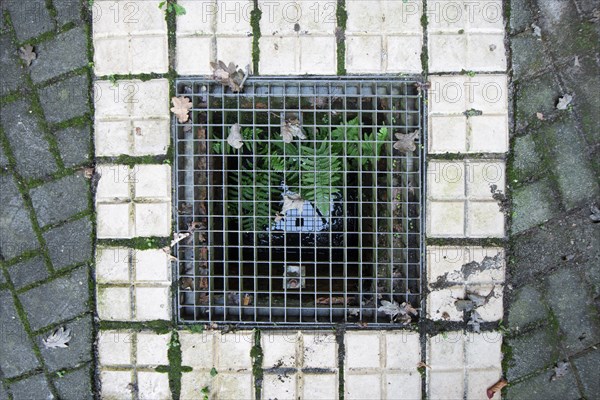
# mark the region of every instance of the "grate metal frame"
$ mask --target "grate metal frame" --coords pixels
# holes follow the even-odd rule
[[[205,77],[180,78],[176,80],[175,95],[191,98],[190,121],[182,125],[173,117],[172,126],[175,160],[173,179],[174,196],[173,209],[177,232],[191,234],[175,246],[174,254],[177,258],[173,279],[177,289],[173,300],[178,324],[209,323],[241,325],[245,327],[320,328],[342,323],[348,328],[396,329],[408,326],[390,322],[390,318],[377,310],[383,300],[408,301],[421,313],[423,302],[425,199],[426,110],[425,91],[416,90],[419,80],[409,78],[353,76],[347,77],[249,77],[241,94],[235,94]],[[348,185],[352,172],[344,168],[343,193],[334,198],[328,215],[313,207],[313,216],[327,227],[321,232],[312,223],[310,232],[284,228],[273,220],[274,215],[252,215],[252,230],[245,229],[242,222],[246,217],[239,196],[230,198],[232,186],[237,186],[238,193],[245,193],[239,177],[247,173],[274,175],[273,168],[254,169],[262,156],[272,166],[274,142],[281,142],[281,121],[296,115],[309,139],[293,141],[318,149],[314,128],[333,129],[357,115],[360,121],[361,134],[387,126],[386,152],[375,165],[360,166],[356,183]],[[248,140],[239,152],[230,153],[226,139],[234,120],[244,128],[263,129],[263,136],[253,131],[254,140]],[[408,156],[392,150],[394,132],[408,133],[420,129],[416,152]],[[287,188],[291,194],[303,188],[270,185],[271,207]],[[356,144],[360,157],[364,157],[362,141],[342,140],[344,151]],[[339,158],[346,166],[351,158],[332,154],[330,149],[327,159],[331,165]],[[316,304],[324,298],[343,299],[341,304]],[[269,218],[270,232],[256,222]],[[267,155],[256,155],[262,144],[268,147]],[[305,276],[298,280],[293,274],[304,268]],[[328,114],[328,121],[319,123],[317,115]],[[368,113],[374,115],[370,125],[363,123]],[[379,185],[379,175],[383,176],[388,185]],[[334,272],[334,265],[342,265],[342,272]],[[294,278],[298,287],[289,287]],[[273,254],[283,253],[283,261]],[[322,290],[322,283],[328,284],[328,290]],[[357,240],[349,247],[351,237]],[[396,246],[400,239],[404,246]]]

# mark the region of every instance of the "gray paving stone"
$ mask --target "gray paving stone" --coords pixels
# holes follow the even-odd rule
[[[547,125],[538,132],[546,145],[554,167],[554,172],[557,178],[560,192],[564,201],[564,206],[568,210],[598,198],[600,191],[597,178],[591,168],[589,162],[586,158],[587,146],[583,139],[575,127],[575,123],[570,119],[565,121]]]
[[[9,389],[13,397],[13,400],[46,400],[55,399],[50,390],[46,377],[42,374],[38,374],[10,384]]]
[[[57,12],[57,20],[60,26],[61,26],[69,22],[79,22],[81,18],[81,14],[82,0],[53,0],[53,4]]]
[[[12,177],[8,175],[1,175],[0,180],[0,220],[0,253],[6,260],[11,259],[21,254],[26,251],[38,248],[38,242],[32,227],[28,211],[26,209],[22,198]]]
[[[565,269],[550,275],[547,279],[547,297],[549,301],[549,305],[555,314],[563,334],[563,347],[571,354],[578,352],[600,341],[600,323],[591,299],[582,281],[576,272]]]
[[[52,123],[57,123],[80,116],[90,112],[90,108],[88,102],[89,86],[88,75],[80,75],[61,81],[39,90],[39,94],[46,119]]]
[[[512,349],[512,360],[510,360],[507,375],[507,379],[510,381],[524,376],[555,363],[558,357],[558,352],[556,339],[551,332],[551,327],[548,326],[515,338],[508,341]]]
[[[577,389],[577,384],[572,371],[569,369],[564,377],[552,381],[553,370],[539,374],[529,379],[507,387],[507,399],[516,400],[562,400],[571,399],[569,400],[581,399]]]
[[[4,386],[1,381],[0,384],[0,399],[5,400],[3,399],[8,399],[8,393],[4,387]]]
[[[48,334],[39,335],[36,339],[40,345],[41,354],[49,371],[54,372],[60,370],[71,369],[88,362],[92,360],[92,340],[93,329],[90,315],[86,315],[78,320],[64,325],[67,328],[71,330],[71,338],[68,348],[57,348],[49,349],[42,345],[42,339],[46,338]]]
[[[583,386],[584,392],[588,399],[591,399],[600,394],[600,380],[598,377],[598,366],[600,366],[600,349],[595,349],[573,360],[576,367]]]
[[[521,232],[548,220],[559,214],[560,210],[559,204],[550,182],[547,178],[539,181],[527,184],[514,190],[513,197],[512,233],[516,234]]]
[[[91,374],[89,366],[88,366],[66,374],[61,378],[55,378],[53,381],[61,400],[92,400],[94,397],[91,390],[92,385],[91,382]]]
[[[66,167],[71,167],[85,164],[89,162],[91,157],[91,127],[87,125],[83,127],[70,127],[59,131],[55,133],[62,159]]]
[[[558,99],[562,95],[561,91],[552,74],[548,73],[536,78],[524,81],[517,85],[516,94],[515,116],[517,119],[517,128],[520,129],[524,128],[530,120],[536,118],[536,113],[540,112],[546,116],[548,116],[554,112]]]
[[[543,303],[540,291],[532,285],[527,285],[516,291],[510,305],[508,316],[509,328],[513,330],[521,329],[530,324],[540,320],[547,321],[549,315],[548,310]]]
[[[16,160],[16,169],[24,178],[40,178],[56,171],[57,167],[53,155],[51,154],[48,142],[44,138],[44,134],[39,125],[37,119],[30,111],[30,104],[24,100],[19,100],[2,106],[0,110],[0,122],[8,139],[12,151]]]
[[[18,60],[16,53],[17,49],[13,46],[9,35],[2,35],[0,38],[0,71],[2,71],[2,79],[0,83],[0,96],[3,96],[10,92],[20,88],[23,84],[23,75],[22,68]]]
[[[582,10],[584,19],[585,18],[590,18],[592,15],[593,11],[600,9],[600,1],[598,0],[576,0],[578,7]]]
[[[87,65],[87,39],[85,30],[81,27],[77,27],[66,32],[59,34],[53,39],[36,46],[37,59],[30,69],[31,78],[36,84],[58,76],[72,70],[80,68]]]
[[[514,80],[520,80],[528,76],[532,76],[546,69],[550,66],[550,58],[544,50],[542,41],[530,31],[512,37],[511,41],[513,56],[512,60],[513,62]]]
[[[68,223],[50,230],[43,235],[47,245],[50,258],[54,268],[59,269],[76,264],[82,264],[90,261],[92,253],[92,241],[91,237],[92,231],[92,227],[89,216],[84,218]]]
[[[512,150],[514,158],[513,167],[517,176],[520,181],[537,177],[542,173],[541,163],[541,159],[536,151],[533,135],[526,135],[515,138],[513,150]]]
[[[39,223],[42,227],[50,224],[54,224],[65,220],[75,214],[85,211],[89,205],[89,182],[80,171],[78,173],[64,177],[60,179],[35,188],[30,191],[31,200]]]
[[[511,265],[512,284],[516,287],[524,285],[532,280],[541,281],[540,277],[544,276],[551,270],[564,268],[584,270],[589,265],[600,265],[600,235],[598,235],[598,225],[591,222],[589,218],[589,209],[585,208],[577,212],[555,219],[539,228],[534,228],[514,241],[512,259],[516,262]]]
[[[19,0],[5,0],[5,4],[9,11],[13,26],[15,30],[17,37],[20,42],[38,36],[44,32],[51,31],[54,27],[51,16],[46,6],[45,0],[29,0],[25,1]]]
[[[7,291],[0,291],[0,368],[5,378],[10,378],[18,376],[38,367],[39,363],[33,351],[30,340],[25,331],[14,306],[12,295]]]
[[[46,267],[44,259],[40,256],[37,256],[33,258],[16,264],[8,268],[9,273],[11,280],[16,288],[19,289],[23,287],[45,279],[48,277],[48,271]]]
[[[19,297],[27,314],[32,330],[37,330],[54,323],[58,323],[65,320],[71,319],[85,312],[89,311],[88,302],[89,297],[88,278],[88,266],[83,266],[66,276],[61,277],[25,292],[20,294]]]
[[[534,22],[533,17],[528,0],[511,0],[510,3],[511,10],[510,17],[510,28],[514,31],[522,31],[526,29],[531,29],[531,24]]]
[[[582,123],[584,132],[589,144],[595,144],[600,142],[600,111],[600,99],[597,88],[600,87],[600,68],[591,54],[578,57],[576,66],[574,61],[569,63],[566,67],[561,68],[561,74],[565,83],[571,94],[574,94],[574,106],[577,111]]]

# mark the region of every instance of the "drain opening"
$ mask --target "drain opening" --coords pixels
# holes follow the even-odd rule
[[[193,104],[187,124],[174,123],[176,160],[175,171],[176,219],[179,231],[189,231],[193,234],[177,244],[177,314],[180,322],[228,322],[269,325],[324,324],[365,321],[372,325],[390,325],[390,314],[379,310],[383,301],[409,304],[418,309],[420,305],[422,252],[422,118],[423,100],[412,80],[287,80],[255,78],[247,80],[243,94],[232,94],[213,81],[181,79],[177,81],[177,95],[189,97]],[[407,134],[420,131],[414,151],[400,151],[394,148],[395,134]]]

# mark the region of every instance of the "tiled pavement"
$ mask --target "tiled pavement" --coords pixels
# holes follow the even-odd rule
[[[73,0],[27,1],[6,0],[1,2],[0,38],[0,222],[0,399],[40,399],[45,398],[88,399],[93,397],[93,344],[95,332],[92,316],[93,307],[92,260],[94,222],[90,186],[84,167],[90,166],[92,157],[91,130],[91,69],[89,65],[91,46],[86,13],[82,2]],[[69,348],[46,348],[41,341],[59,325],[71,329],[72,337]],[[18,49],[27,44],[33,45],[37,58],[29,67],[18,58]]]
[[[596,44],[592,1],[549,2],[511,1],[510,14],[500,1],[426,1],[425,18],[421,1],[342,1],[178,1],[188,14],[179,16],[158,9],[159,1],[95,1],[91,7],[94,46],[95,154],[99,179],[96,199],[98,247],[95,272],[98,318],[98,392],[102,398],[296,398],[485,398],[485,389],[502,377],[502,335],[496,331],[508,296],[508,345],[504,344],[504,375],[509,379],[508,398],[576,397],[598,392],[592,373],[597,365],[598,324],[591,299],[597,298],[597,226],[590,225],[585,206],[598,194],[593,178],[599,167],[591,161],[598,155],[593,84],[574,86],[581,78],[594,82],[597,66],[588,46]],[[177,331],[171,317],[170,265],[160,248],[169,242],[170,228],[169,94],[175,74],[210,74],[208,61],[218,59],[253,65],[260,74],[423,73],[430,82],[428,126],[428,300],[418,335],[411,332],[257,332]],[[2,382],[0,397],[38,397],[81,398],[90,397],[91,317],[78,317],[90,309],[86,261],[92,256],[88,182],[76,169],[87,163],[90,145],[89,129],[87,37],[79,18],[87,15],[80,1],[29,1],[33,11],[4,1],[7,19],[1,21],[3,46],[2,127],[2,205],[0,212],[9,229],[0,231],[2,308],[11,340],[0,342]],[[43,350],[39,335],[66,321],[75,334],[70,349]],[[456,302],[470,295],[491,296],[477,311],[483,321],[482,333],[473,333],[467,322],[473,313],[458,311]],[[514,190],[513,236],[509,272],[505,274],[505,189]],[[14,50],[31,36],[39,57],[30,68],[19,65]],[[547,384],[556,360],[569,357],[568,375]],[[558,95],[576,93],[570,114],[554,111]],[[512,59],[505,57],[505,14],[510,18]],[[505,167],[510,128],[515,129],[514,159]],[[516,96],[509,97],[506,69],[513,66]],[[571,29],[582,40],[571,43],[559,29]],[[532,23],[542,28],[542,40],[533,34]],[[553,216],[546,229],[531,228]],[[66,23],[62,33],[43,34]],[[503,301],[502,285],[507,280],[509,289]],[[542,123],[534,114],[544,113]]]

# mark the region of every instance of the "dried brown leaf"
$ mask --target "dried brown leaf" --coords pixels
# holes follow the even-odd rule
[[[27,66],[30,66],[33,60],[37,59],[37,55],[34,50],[34,47],[30,45],[27,45],[20,48],[19,49],[19,57],[25,62]]]
[[[238,92],[242,90],[245,82],[249,74],[249,65],[246,66],[246,73],[241,69],[237,69],[236,65],[232,62],[227,65],[223,62],[219,60],[218,63],[211,62],[210,64],[213,71],[213,79],[225,86],[228,86],[234,92]]]
[[[417,363],[417,368],[430,368],[431,370],[431,367],[422,361],[421,361]]]
[[[306,136],[303,131],[299,120],[294,118],[295,119],[290,119],[285,121],[281,128],[281,135],[285,143],[291,143],[294,137],[301,139],[306,139]]]
[[[285,217],[285,215],[279,212],[277,212],[275,216],[274,222],[278,222],[284,219]]]
[[[554,374],[551,379],[553,381],[563,377],[567,374],[569,365],[567,362],[560,361],[554,368]]]
[[[536,115],[537,119],[543,121],[545,120],[544,114],[540,112],[537,112]]]
[[[188,121],[189,117],[189,111],[192,107],[192,104],[189,98],[182,96],[177,97],[172,97],[172,101],[173,107],[169,110],[174,113],[180,123],[184,123]]]
[[[243,138],[241,134],[241,127],[239,123],[236,123],[230,128],[230,132],[227,138],[227,140],[228,144],[236,149],[240,149],[243,145]]]
[[[49,336],[42,340],[42,342],[46,348],[50,349],[55,348],[68,348],[68,344],[71,339],[71,333],[70,329],[65,328],[61,326],[53,331]]]
[[[289,210],[295,209],[298,210],[298,213],[301,214],[304,206],[305,200],[298,194],[288,194],[283,196],[284,200],[283,206],[280,212],[281,214],[285,214]]]
[[[504,379],[502,378],[497,382],[493,385],[487,389],[487,395],[488,399],[492,399],[494,397],[495,393],[500,392],[504,387],[508,385],[508,382]]]
[[[556,109],[561,110],[566,110],[571,103],[573,99],[572,95],[566,94],[564,96],[560,97],[558,102],[556,106]]]
[[[246,306],[250,305],[252,302],[252,296],[248,294],[244,294],[242,302],[243,305]]]
[[[399,140],[393,144],[394,149],[395,149],[405,153],[409,153],[415,151],[416,149],[415,139],[418,139],[420,133],[418,129],[413,132],[408,134],[395,133],[395,137]]]

